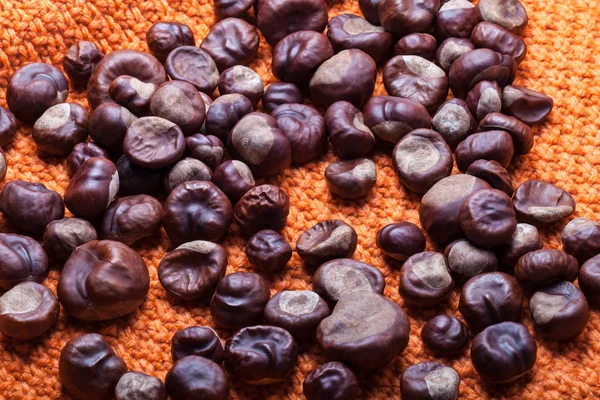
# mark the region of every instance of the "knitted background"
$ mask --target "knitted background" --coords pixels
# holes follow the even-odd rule
[[[589,0],[524,0],[531,20],[523,35],[528,46],[528,57],[520,66],[516,83],[544,92],[554,98],[555,107],[547,121],[535,129],[535,146],[530,154],[515,159],[510,170],[515,186],[526,180],[536,178],[554,183],[570,192],[577,201],[576,216],[600,219],[600,133],[600,2]],[[213,23],[212,0],[0,0],[0,104],[5,106],[5,88],[12,73],[24,64],[40,61],[60,66],[66,49],[78,40],[94,41],[105,53],[124,47],[146,51],[145,33],[154,22],[172,20],[189,24],[199,45]],[[133,247],[142,254],[150,272],[151,284],[147,299],[138,311],[126,317],[105,323],[83,324],[61,315],[58,325],[37,341],[22,343],[0,336],[0,399],[67,398],[58,377],[58,360],[61,349],[69,339],[86,332],[102,333],[130,368],[163,378],[171,366],[170,341],[174,331],[193,325],[213,325],[206,303],[183,304],[168,297],[157,279],[156,268],[168,245],[163,231],[157,236],[139,241]],[[418,223],[418,196],[408,193],[399,183],[393,171],[389,149],[379,149],[373,157],[378,167],[378,182],[370,195],[359,201],[342,201],[330,195],[323,176],[326,166],[336,159],[331,150],[326,156],[301,168],[289,170],[270,181],[283,187],[290,196],[292,207],[283,236],[293,244],[302,232],[320,220],[341,218],[355,227],[360,239],[354,258],[376,265],[386,275],[385,295],[402,305],[410,315],[411,333],[408,348],[388,367],[361,378],[362,399],[399,399],[399,376],[405,368],[416,362],[435,359],[422,345],[419,332],[426,321],[438,313],[447,312],[458,316],[456,290],[444,306],[428,310],[406,309],[398,293],[398,267],[389,265],[375,245],[375,233],[382,225],[403,220]],[[512,384],[491,386],[482,383],[472,367],[467,350],[461,358],[443,361],[455,368],[461,376],[461,398],[578,399],[600,394],[600,314],[594,310],[583,334],[568,343],[545,341],[535,334],[526,304],[521,317],[536,338],[538,345],[537,361],[532,374]],[[16,179],[42,183],[62,194],[69,181],[64,160],[39,157],[31,137],[31,126],[21,126],[15,139],[6,149],[9,169],[5,181]],[[258,387],[232,382],[231,399],[301,399],[303,378],[323,361],[316,345],[301,352],[298,365],[285,383]],[[295,254],[284,273],[270,277],[272,294],[284,289],[311,289],[311,275]],[[229,254],[227,273],[250,269],[244,253],[245,239],[233,224],[223,243]],[[262,76],[266,84],[274,81],[270,68],[271,50],[262,37],[258,56],[250,66]],[[345,12],[360,14],[356,0],[332,0],[329,17]],[[566,220],[544,233],[546,248],[560,248],[559,233]],[[60,271],[55,266],[43,283],[55,290]],[[68,101],[87,105],[84,93],[71,91]],[[376,94],[385,94],[379,73]],[[217,330],[225,341],[231,332]]]

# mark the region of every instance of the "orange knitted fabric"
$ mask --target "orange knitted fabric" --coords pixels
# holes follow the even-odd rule
[[[575,215],[600,220],[600,150],[600,2],[593,0],[524,0],[530,19],[524,38],[529,48],[527,58],[520,66],[516,84],[542,91],[554,99],[555,107],[547,121],[535,129],[535,146],[530,154],[516,158],[510,170],[515,186],[528,179],[536,178],[554,183],[570,192],[579,204]],[[58,375],[59,352],[69,339],[86,332],[98,332],[105,336],[131,370],[138,370],[163,379],[171,366],[170,341],[175,331],[191,325],[213,325],[206,303],[184,304],[169,298],[157,279],[156,268],[167,247],[166,235],[162,232],[158,236],[142,240],[133,246],[143,257],[150,271],[151,285],[146,302],[134,314],[110,322],[86,324],[67,318],[62,311],[58,325],[37,341],[22,343],[0,336],[0,399],[69,398],[62,388]],[[163,20],[173,20],[188,24],[194,31],[198,45],[214,22],[212,0],[0,0],[0,104],[5,105],[5,88],[12,73],[27,63],[41,61],[61,66],[64,53],[76,40],[94,41],[105,53],[124,47],[146,51],[145,33],[153,23]],[[284,236],[292,245],[303,231],[319,221],[332,218],[343,219],[355,227],[359,237],[355,258],[376,265],[387,276],[385,294],[405,308],[410,315],[411,333],[408,348],[388,367],[361,378],[362,399],[399,399],[399,375],[410,365],[420,361],[436,359],[421,344],[420,329],[433,316],[445,312],[461,317],[457,311],[458,295],[455,291],[445,306],[427,310],[407,309],[398,293],[398,268],[386,263],[375,243],[375,233],[382,225],[403,220],[418,223],[419,196],[407,192],[399,183],[393,171],[389,149],[381,149],[372,156],[378,167],[378,182],[370,195],[359,201],[343,201],[329,194],[323,175],[326,166],[337,158],[329,151],[328,155],[301,168],[293,168],[268,181],[281,186],[289,194],[292,206]],[[537,361],[532,374],[514,383],[497,386],[483,384],[472,367],[468,352],[458,359],[441,360],[455,368],[461,376],[461,398],[576,399],[600,395],[600,314],[592,312],[589,324],[581,336],[567,343],[548,342],[535,334],[527,308],[523,307],[522,319],[536,338],[538,345]],[[31,125],[21,125],[15,140],[6,147],[9,170],[5,181],[16,179],[41,183],[62,194],[69,181],[64,160],[39,157],[31,137]],[[324,361],[316,345],[301,351],[297,367],[286,382],[259,388],[232,381],[231,399],[302,399],[302,381],[306,375]],[[270,278],[273,294],[284,289],[311,289],[311,276],[295,254],[285,271]],[[244,253],[245,239],[235,225],[222,242],[229,254],[228,272],[251,269]],[[250,66],[262,76],[266,84],[275,81],[270,68],[271,50],[262,37],[258,56]],[[330,0],[330,17],[346,12],[360,14],[356,0]],[[544,233],[545,247],[560,248],[559,233],[566,220]],[[60,271],[55,265],[43,283],[55,291]],[[71,91],[68,101],[87,105],[84,92]],[[379,73],[376,94],[385,94]],[[231,332],[217,330],[223,339],[229,339]]]

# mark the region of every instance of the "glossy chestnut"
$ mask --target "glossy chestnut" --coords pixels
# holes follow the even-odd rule
[[[241,65],[237,65],[223,71],[218,81],[219,94],[224,95],[236,93],[244,96],[251,102],[253,107],[255,108],[264,93],[264,83],[260,75],[250,68]]]
[[[358,0],[359,7],[366,20],[368,20],[371,24],[376,25],[381,25],[379,18],[378,10],[381,0]]]
[[[516,279],[523,285],[535,288],[553,281],[566,281],[573,282],[577,277],[579,268],[577,260],[572,256],[562,251],[554,249],[542,249],[530,252],[522,256],[517,263],[514,271]]]
[[[43,247],[50,257],[56,261],[63,262],[68,259],[76,247],[97,239],[97,232],[93,225],[87,221],[79,218],[72,217],[53,221],[46,226],[42,241]]]
[[[478,2],[476,9],[478,13],[484,21],[493,23],[502,27],[517,35],[521,33],[528,24],[528,16],[526,10],[519,0],[485,0]]]
[[[75,86],[84,87],[86,86],[92,73],[104,55],[93,42],[85,41],[78,41],[69,48],[64,57],[63,62],[63,69]]]
[[[370,23],[365,19],[357,15],[351,14],[341,14],[329,20],[328,27],[327,36],[333,47],[336,52],[353,48],[362,50],[372,58],[376,63],[380,63],[386,59],[393,45],[393,35],[385,31],[383,27],[374,25]]]
[[[382,228],[377,232],[376,241],[377,246],[387,255],[400,261],[404,261],[413,255],[425,251],[426,239],[419,227],[412,223],[408,222],[401,222],[387,225]]]
[[[259,45],[259,37],[257,28],[242,19],[236,18],[227,18],[213,25],[199,47],[211,56],[220,72],[236,65],[247,65],[253,60],[257,53]],[[237,1],[225,0],[229,3],[239,5],[244,3],[248,3],[248,0]]]
[[[177,48],[170,52],[165,62],[165,69],[169,76],[174,80],[185,81],[192,84],[200,91],[210,95],[216,87],[219,79],[219,72],[216,64],[212,57],[203,49],[189,45],[185,45]]]
[[[481,159],[497,161],[503,168],[507,168],[512,160],[514,153],[514,148],[512,138],[507,132],[495,130],[480,132],[469,136],[456,147],[455,155],[457,167],[461,172],[465,172],[473,162]]]
[[[470,164],[466,171],[466,174],[473,175],[487,182],[493,188],[502,191],[510,197],[512,196],[514,191],[508,171],[496,161],[490,160],[477,160]]]
[[[321,32],[325,29],[328,20],[327,5],[324,0],[260,0],[257,15],[257,25],[269,44],[273,47],[282,39],[289,34],[302,30],[307,30]]]
[[[15,117],[13,113],[7,109],[0,106],[0,147],[4,146],[11,142],[16,134],[17,130],[17,122]]]
[[[179,126],[184,135],[188,136],[201,130],[205,117],[205,104],[197,89],[190,83],[183,81],[169,81],[160,85],[150,100],[150,111],[155,116],[163,118],[174,123]]]
[[[447,73],[448,73],[453,63],[461,56],[466,53],[475,49],[475,45],[467,39],[463,38],[448,38],[441,43],[437,49],[435,55],[435,63],[439,66]]]
[[[39,283],[45,278],[48,270],[48,256],[40,244],[32,238],[15,234],[10,234],[0,233],[0,288],[7,290],[22,282],[32,281]]]
[[[214,400],[227,400],[229,396],[230,386],[228,377],[220,366],[207,358],[192,355],[183,358],[174,363],[172,367],[166,375],[165,384],[167,392],[172,400],[185,400],[193,398],[202,398]]]
[[[502,130],[507,132],[512,136],[515,154],[526,154],[530,152],[533,146],[534,140],[533,134],[530,127],[516,118],[499,113],[490,113],[483,118],[479,123],[478,131]]]
[[[437,110],[432,119],[432,128],[441,135],[452,150],[455,150],[457,145],[477,130],[477,122],[471,113],[468,106],[465,101],[457,98],[453,98],[443,103]]]
[[[527,47],[524,41],[518,36],[494,23],[486,22],[481,22],[474,27],[471,36],[471,42],[477,47],[490,49],[506,55],[512,56],[518,65],[525,59],[527,51]]]
[[[350,400],[355,399],[358,394],[360,389],[358,380],[354,372],[340,362],[333,361],[321,365],[316,369],[307,375],[303,383],[303,393],[307,400]]]
[[[502,245],[494,249],[501,267],[510,271],[512,271],[521,257],[530,252],[542,249],[542,244],[541,237],[536,227],[532,225],[524,223],[518,223],[515,231],[509,241]]]
[[[365,158],[334,162],[327,167],[325,171],[325,177],[331,192],[341,198],[351,200],[366,196],[372,189],[375,185],[377,180],[377,169],[374,162]]]
[[[451,357],[461,353],[467,345],[469,338],[469,334],[468,329],[465,324],[451,315],[443,314],[435,317],[426,322],[421,331],[421,336],[424,346],[432,351],[436,356]]]
[[[537,180],[530,180],[524,182],[516,188],[513,198],[514,207],[519,221],[530,223],[534,225],[547,225],[569,216],[574,213],[576,206],[575,200],[568,192],[550,183]]]
[[[189,156],[202,162],[210,168],[214,169],[223,162],[225,147],[222,141],[218,137],[210,135],[204,135],[199,133],[186,137],[185,141],[186,145],[186,152]]]
[[[581,267],[578,278],[578,282],[579,286],[586,297],[591,307],[598,308],[600,305],[600,255],[597,255],[585,262]]]
[[[75,174],[82,164],[90,158],[95,157],[99,157],[103,158],[110,159],[110,154],[104,149],[93,142],[87,141],[85,142],[79,143],[74,146],[73,149],[67,158],[67,170],[71,176]]]
[[[508,85],[503,90],[503,96],[502,113],[516,117],[521,121],[529,125],[537,124],[544,120],[552,110],[553,106],[553,99],[545,94],[526,88],[513,85]]]
[[[128,128],[123,141],[123,152],[131,162],[139,166],[150,169],[157,169],[165,167],[172,164],[181,159],[185,150],[185,140],[183,132],[176,124],[166,119],[159,117],[143,117],[134,121]]]
[[[224,347],[219,336],[212,328],[204,326],[191,326],[177,331],[173,336],[171,342],[171,352],[173,363],[185,357],[192,355],[203,357],[211,360],[218,364],[223,362]]]
[[[203,162],[193,158],[184,158],[176,163],[165,177],[165,192],[169,193],[183,182],[192,181],[211,181],[212,177],[212,172],[209,167],[204,164]]]
[[[346,258],[351,257],[356,248],[358,239],[355,229],[341,220],[333,219],[323,221],[318,223],[307,230],[298,238],[296,245],[296,250],[301,258],[308,264],[317,265],[325,263],[327,261],[338,258]]]
[[[189,26],[178,22],[166,21],[153,24],[146,34],[146,41],[151,52],[159,61],[164,62],[171,51],[182,46],[194,46],[195,42],[194,35]]]
[[[121,196],[126,196],[140,194],[146,194],[154,196],[159,196],[163,193],[164,187],[164,177],[167,172],[165,169],[147,169],[134,164],[124,155],[118,159],[116,164],[119,177],[119,190],[118,194]]]
[[[411,305],[422,307],[433,307],[443,302],[454,287],[454,282],[450,273],[448,263],[444,255],[440,253],[430,252],[422,252],[413,255],[407,259],[403,265],[401,270],[399,292],[405,302]]]
[[[434,20],[439,7],[439,0],[381,0],[378,11],[380,21],[385,30],[399,36],[404,36],[411,33],[420,32],[426,32],[433,27]]]
[[[458,283],[463,283],[473,277],[482,273],[495,272],[498,268],[498,261],[496,256],[493,251],[478,246],[465,239],[459,239],[447,245],[444,254],[447,258],[449,268],[454,280]]]
[[[563,229],[561,235],[561,239],[564,251],[577,259],[580,265],[584,263],[589,259],[600,253],[600,223],[586,218],[575,218],[568,223]]]
[[[496,81],[482,81],[478,83],[469,91],[465,100],[472,114],[478,121],[481,120],[490,113],[496,113],[501,111],[502,105],[502,92]]]
[[[246,244],[246,255],[252,266],[259,271],[267,274],[282,271],[292,256],[292,248],[279,233],[271,230],[262,230],[253,235]]]
[[[62,103],[51,107],[42,114],[37,120],[33,126],[32,135],[33,140],[38,150],[44,154],[55,157],[63,157],[68,155],[76,144],[80,143],[86,140],[88,135],[88,129],[89,115],[87,110],[83,107],[75,103]]]
[[[289,197],[286,192],[279,187],[268,184],[264,184],[252,188],[243,195],[235,206],[234,217],[237,223],[245,234],[252,235],[260,230],[269,229],[276,231],[281,231],[286,225],[290,207]]]
[[[114,153],[120,153],[122,150],[123,140],[128,129],[137,117],[126,108],[114,103],[103,103],[96,108],[90,116],[88,127],[90,136],[96,144]]]
[[[333,104],[327,109],[325,116],[325,120],[329,136],[329,140],[336,153],[343,159],[350,159],[365,156],[370,152],[375,143],[375,137],[369,127],[365,126],[363,114],[353,105],[345,101],[341,101]]]
[[[167,398],[166,389],[164,383],[158,378],[140,372],[130,371],[122,375],[115,388],[115,394],[116,400],[166,400]]]
[[[236,160],[229,160],[220,164],[215,170],[212,179],[213,183],[224,192],[234,206],[237,203],[245,193],[255,186],[256,183],[250,170],[247,165],[240,161]]]
[[[116,78],[109,86],[109,95],[116,103],[126,108],[135,115],[141,117],[149,114],[150,102],[158,87],[158,86],[152,83],[145,83],[132,76],[125,75]]]
[[[130,246],[141,238],[154,235],[159,230],[161,225],[162,207],[161,203],[153,197],[142,194],[118,198],[112,202],[103,215],[100,223],[99,232],[100,236],[104,239],[118,241]]]
[[[412,55],[421,57],[429,61],[433,61],[435,57],[437,46],[437,41],[433,36],[423,33],[412,33],[401,38],[394,47],[393,52],[395,56],[402,55]]]
[[[451,399],[455,400],[458,399],[460,382],[459,374],[454,369],[439,362],[420,362],[407,368],[402,375],[400,386],[401,395],[403,400],[420,400]]]
[[[214,10],[215,14],[218,19],[222,19],[232,17],[243,17],[246,13],[254,4],[254,0],[215,0],[214,3]]]
[[[380,139],[388,142],[395,143],[399,142],[405,135],[418,128],[431,129],[431,118],[426,108],[422,105],[412,100],[390,96],[374,96],[368,102],[363,110],[364,120],[365,125]]]
[[[435,26],[437,38],[442,41],[452,37],[457,38],[469,38],[474,28],[479,22],[480,18],[473,4],[466,0],[451,0],[445,2],[440,8],[437,14]],[[481,47],[488,47],[486,46],[478,46]]]
[[[298,86],[292,83],[286,82],[274,82],[267,87],[262,98],[262,103],[263,107],[267,112],[271,113],[274,109],[283,104],[302,104],[304,101],[304,96]]]

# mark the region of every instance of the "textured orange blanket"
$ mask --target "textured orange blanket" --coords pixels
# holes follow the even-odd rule
[[[516,158],[510,171],[515,184],[534,178],[550,181],[570,191],[578,203],[577,216],[600,219],[600,32],[600,2],[592,0],[524,0],[531,20],[524,34],[529,49],[526,61],[520,65],[517,83],[546,93],[554,98],[555,108],[547,121],[536,129],[535,146],[532,153]],[[23,64],[39,61],[61,65],[64,53],[75,41],[83,39],[96,42],[104,52],[127,47],[147,51],[144,34],[152,24],[161,20],[176,20],[192,26],[198,45],[214,21],[211,0],[0,0],[0,104],[5,105],[5,88],[10,75]],[[174,331],[192,325],[213,325],[206,304],[180,304],[169,299],[157,279],[156,266],[165,252],[167,241],[163,232],[159,237],[142,240],[133,247],[142,254],[150,272],[151,286],[147,301],[132,315],[108,323],[84,324],[67,318],[62,314],[58,325],[36,342],[22,344],[0,336],[0,398],[12,399],[37,398],[68,398],[58,378],[58,359],[66,340],[85,332],[97,332],[104,335],[132,370],[139,370],[163,379],[171,366],[170,341]],[[291,169],[273,180],[289,193],[292,206],[284,236],[293,244],[303,231],[318,221],[330,218],[343,219],[355,227],[360,238],[354,258],[376,265],[386,276],[385,295],[403,305],[397,289],[399,271],[386,263],[375,245],[375,233],[379,227],[395,221],[406,220],[418,223],[418,197],[407,192],[396,180],[388,152],[382,150],[373,156],[379,168],[377,186],[367,198],[356,202],[342,201],[331,197],[323,177],[324,168],[335,159],[332,153],[300,169]],[[570,342],[561,344],[537,338],[538,358],[532,375],[513,384],[494,386],[483,385],[472,367],[468,353],[458,359],[444,360],[458,371],[461,377],[461,398],[576,399],[600,396],[600,314],[593,310],[589,325],[581,336]],[[410,309],[411,337],[408,349],[388,367],[362,379],[362,399],[399,399],[399,375],[410,364],[435,358],[423,348],[419,333],[424,322],[438,313],[447,312],[457,315],[458,296],[455,292],[445,308],[423,311]],[[6,180],[19,179],[43,183],[62,194],[69,181],[64,160],[39,158],[31,138],[31,126],[21,126],[15,140],[6,148],[9,168]],[[322,361],[317,346],[302,351],[297,368],[285,383],[258,388],[238,383],[232,383],[231,399],[301,399],[303,378]],[[285,272],[271,278],[272,293],[284,289],[305,289],[311,287],[310,275],[295,254]],[[250,268],[244,254],[245,241],[235,226],[223,242],[229,253],[228,273]],[[251,65],[269,83],[274,80],[270,70],[270,48],[262,39],[258,57]],[[330,17],[345,12],[360,13],[356,0],[331,0]],[[545,246],[559,248],[559,224],[545,235]],[[53,269],[44,283],[55,291],[59,270]],[[72,91],[68,100],[86,105],[84,93]],[[522,320],[534,332],[528,310],[523,308]],[[377,94],[385,93],[379,76]],[[230,333],[220,330],[223,339],[227,339]]]

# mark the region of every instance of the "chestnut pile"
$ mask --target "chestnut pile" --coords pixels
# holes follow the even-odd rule
[[[518,322],[526,295],[537,334],[551,340],[570,340],[584,331],[591,306],[600,306],[600,223],[583,218],[572,219],[561,232],[564,251],[542,248],[538,227],[553,227],[576,211],[572,195],[553,184],[532,179],[514,188],[507,170],[514,156],[529,154],[535,141],[530,125],[543,121],[553,108],[552,98],[512,83],[528,48],[519,36],[529,19],[519,0],[481,0],[475,5],[466,0],[358,0],[363,16],[342,13],[329,20],[326,0],[214,0],[216,22],[199,46],[190,27],[178,22],[158,22],[145,35],[150,53],[122,49],[104,55],[93,42],[79,41],[66,52],[62,68],[76,90],[86,90],[90,109],[68,101],[69,81],[58,67],[41,63],[26,64],[12,75],[7,90],[8,110],[0,106],[0,146],[12,141],[19,121],[32,124],[32,137],[41,155],[66,158],[71,180],[63,196],[39,183],[9,181],[0,194],[0,209],[15,232],[0,234],[0,332],[21,341],[41,336],[57,322],[60,305],[69,316],[86,322],[116,319],[137,310],[148,294],[150,279],[144,260],[129,246],[164,229],[172,247],[157,267],[159,280],[170,298],[186,301],[206,300],[215,326],[235,333],[224,345],[213,328],[194,326],[175,332],[172,341],[172,367],[164,380],[131,370],[101,335],[90,333],[71,339],[62,350],[59,363],[60,378],[67,392],[76,399],[228,399],[231,379],[257,386],[285,381],[298,363],[298,344],[316,340],[327,362],[310,373],[302,384],[308,400],[354,399],[361,393],[357,375],[386,366],[409,345],[409,318],[400,306],[384,296],[385,276],[375,267],[352,258],[359,238],[354,228],[341,220],[320,221],[299,236],[294,250],[281,234],[292,206],[286,192],[265,178],[318,159],[331,147],[340,159],[327,167],[324,175],[334,196],[350,200],[367,196],[377,183],[377,165],[367,157],[379,142],[395,145],[390,157],[399,180],[408,190],[423,195],[419,211],[420,227],[406,221],[388,225],[377,231],[377,245],[393,264],[401,262],[399,293],[408,307],[436,307],[460,286],[459,311],[465,322],[449,315],[437,315],[420,331],[424,346],[438,357],[460,356],[473,335],[470,357],[481,379],[494,383],[509,382],[529,372],[535,364],[537,345],[527,328]],[[406,368],[401,378],[402,399],[456,399],[461,385],[458,372],[440,362],[422,362]],[[295,250],[313,274],[312,290],[284,290],[272,296],[267,276],[284,271]],[[245,254],[257,272],[227,273],[228,251],[218,243],[234,221],[248,238]],[[260,75],[248,67],[258,53],[261,32],[272,49],[272,71],[278,81],[266,87]],[[50,261],[63,263],[56,295],[42,284]],[[381,72],[387,96],[373,96],[378,68]],[[424,232],[440,248],[443,252],[427,251]],[[0,176],[6,175],[6,159],[0,150]],[[455,161],[460,174],[451,175]],[[74,216],[64,218],[65,206]]]

